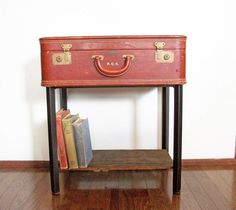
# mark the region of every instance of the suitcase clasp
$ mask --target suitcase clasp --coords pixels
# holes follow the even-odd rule
[[[173,63],[174,61],[174,53],[171,51],[164,50],[164,46],[167,44],[164,42],[155,42],[156,49],[155,56],[155,61],[158,63]]]
[[[53,63],[53,65],[66,65],[71,64],[71,54],[70,49],[72,48],[72,44],[61,44],[61,48],[62,48],[64,52],[62,53],[54,53],[52,57]]]

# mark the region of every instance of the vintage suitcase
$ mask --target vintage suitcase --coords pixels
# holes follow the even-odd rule
[[[93,36],[89,37],[48,37],[40,39],[41,51],[42,75],[42,86],[51,87],[67,87],[100,86],[140,86],[176,85],[186,83],[185,72],[185,56],[186,36]]]

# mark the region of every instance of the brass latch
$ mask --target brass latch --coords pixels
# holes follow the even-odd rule
[[[155,56],[155,61],[158,63],[173,63],[174,61],[174,53],[171,51],[164,50],[164,47],[166,43],[164,42],[155,42],[156,49]]]
[[[61,49],[62,47],[63,51],[62,53],[54,53],[52,57],[53,63],[53,65],[66,65],[71,64],[72,59],[71,58],[71,54],[70,49],[72,48],[72,44],[61,44]]]

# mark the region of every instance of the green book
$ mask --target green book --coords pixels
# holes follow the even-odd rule
[[[72,122],[74,136],[75,146],[77,154],[78,161],[78,165],[80,168],[84,168],[88,167],[88,166],[91,161],[93,157],[91,142],[90,135],[88,119],[77,119],[73,124]]]

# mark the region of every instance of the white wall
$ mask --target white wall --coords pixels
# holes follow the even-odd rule
[[[53,0],[32,1],[28,0],[9,0],[0,2],[0,49],[1,75],[0,79],[1,105],[0,160],[37,160],[48,159],[48,152],[45,89],[40,86],[40,55],[38,38],[45,36],[88,35],[155,34],[183,34],[188,36],[187,49],[187,77],[188,83],[184,89],[183,158],[232,158],[234,154],[236,130],[236,41],[235,23],[236,17],[234,0],[197,1],[181,0],[164,0],[135,1],[121,0],[117,1],[107,0],[92,1],[86,0],[57,1]],[[79,112],[82,117],[89,117],[94,148],[156,148],[159,144],[156,139],[160,135],[158,121],[158,107],[160,95],[156,88],[128,88],[116,89],[83,89],[78,93],[74,90],[70,90],[69,106],[73,112]]]

